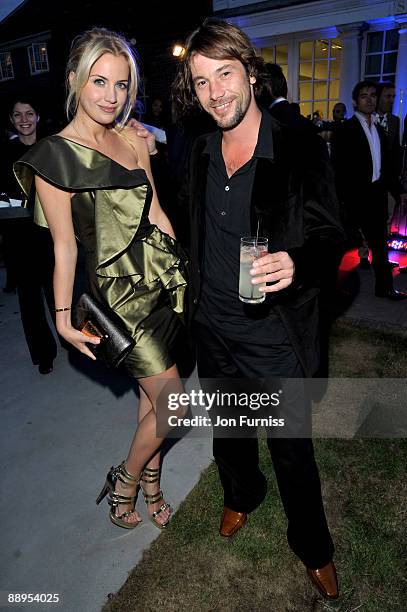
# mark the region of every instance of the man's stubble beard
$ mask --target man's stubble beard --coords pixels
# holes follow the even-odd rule
[[[216,116],[212,115],[216,122],[218,126],[224,131],[228,131],[233,129],[239,125],[243,120],[249,108],[252,98],[252,92],[250,87],[247,103],[244,108],[239,100],[239,102],[237,102],[236,109],[234,114],[231,118],[227,119],[227,123],[225,124],[222,123],[222,118],[216,118]]]

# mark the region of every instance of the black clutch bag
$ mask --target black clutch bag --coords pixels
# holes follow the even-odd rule
[[[128,333],[121,319],[113,311],[97,302],[90,294],[84,292],[79,299],[73,312],[73,324],[76,329],[87,335],[100,337],[101,341],[99,345],[89,344],[89,348],[99,361],[100,360],[107,366],[111,368],[116,367],[122,362],[135,345],[135,341]]]

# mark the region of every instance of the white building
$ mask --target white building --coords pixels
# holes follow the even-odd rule
[[[403,118],[407,112],[407,0],[273,0],[262,2],[255,0],[213,0],[214,15],[242,28],[261,52],[266,61],[275,62],[282,66],[288,82],[290,100],[300,104],[302,115],[308,115],[319,109],[324,118],[332,118],[332,107],[338,101],[345,102],[349,117],[352,113],[351,91],[356,83],[364,78],[376,81],[393,81],[396,85],[397,97],[393,112]]]

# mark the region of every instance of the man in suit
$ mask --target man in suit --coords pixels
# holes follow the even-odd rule
[[[388,147],[388,153],[392,167],[397,176],[401,176],[402,155],[400,143],[400,118],[392,113],[393,106],[396,94],[395,84],[389,82],[385,82],[377,84],[377,108],[374,116],[376,121],[384,130]],[[388,200],[388,233],[390,233],[391,226],[391,222],[394,212],[395,206],[399,204],[398,193],[389,193]]]
[[[377,109],[375,115],[376,122],[379,123],[386,133],[389,151],[392,152],[399,161],[400,151],[400,120],[398,116],[393,114],[392,111],[396,93],[395,85],[390,82],[385,82],[377,84]]]
[[[300,154],[306,157],[313,159],[321,155],[328,159],[328,151],[325,140],[319,136],[318,129],[312,122],[301,115],[300,108],[297,103],[291,103],[287,100],[288,88],[286,79],[282,69],[278,64],[269,63],[265,63],[262,73],[262,91],[258,98],[258,104],[267,108],[272,117],[284,125],[289,126],[297,131],[297,147],[302,147]]]
[[[274,118],[284,124],[289,124],[301,120],[301,116],[299,108],[297,104],[292,104],[287,100],[288,88],[286,79],[282,69],[278,64],[268,63],[264,63],[263,88],[260,96],[258,100],[259,104],[266,107]]]
[[[350,228],[359,228],[372,253],[372,265],[375,276],[375,296],[395,300],[404,299],[407,295],[394,290],[392,272],[387,255],[387,191],[394,193],[400,190],[397,174],[388,152],[388,145],[385,134],[380,125],[376,125],[373,118],[377,100],[377,84],[370,81],[362,81],[355,86],[352,95],[355,112],[352,118],[342,124],[335,134],[332,144],[332,160],[334,167],[338,196],[344,207],[344,211]]]
[[[203,386],[207,379],[230,380],[230,386],[254,379],[296,378],[313,375],[318,366],[318,286],[324,263],[337,248],[343,237],[337,218],[335,197],[325,174],[328,170],[324,159],[303,160],[296,150],[297,134],[277,122],[257,105],[255,95],[259,90],[263,62],[245,34],[235,26],[211,18],[190,35],[174,86],[174,98],[182,113],[199,105],[216,120],[219,130],[199,138],[193,149],[183,195],[189,205],[191,228],[189,317],[193,318],[197,344],[198,372]],[[308,437],[283,437],[267,439],[288,523],[287,537],[291,548],[303,562],[313,583],[326,598],[335,598],[339,594],[333,559],[334,549],[323,508],[318,471],[314,457],[312,440]],[[248,516],[265,498],[267,481],[259,468],[257,437],[228,437],[214,437],[214,453],[224,494],[224,507],[219,534],[229,538],[245,525]],[[239,299],[239,249],[241,236],[254,235],[258,232],[269,240],[269,253],[252,264],[253,284],[263,284],[266,300],[260,305],[243,304]]]

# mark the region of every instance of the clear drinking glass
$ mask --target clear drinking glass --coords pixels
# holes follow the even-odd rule
[[[267,254],[268,252],[268,239],[259,237],[241,237],[240,254],[239,294],[239,298],[243,303],[260,304],[265,300],[266,294],[260,291],[260,287],[264,287],[266,283],[253,285],[251,281],[254,277],[249,274],[254,260]]]

